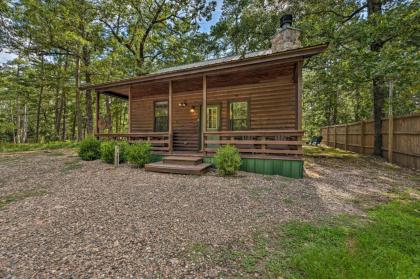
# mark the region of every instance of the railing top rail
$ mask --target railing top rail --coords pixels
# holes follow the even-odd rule
[[[256,135],[254,134],[263,135],[284,134],[303,135],[305,131],[299,130],[243,130],[239,131],[208,131],[203,134],[214,135]]]
[[[94,135],[99,136],[105,136],[103,137],[110,136],[119,136],[123,137],[134,136],[167,136],[171,133],[167,132],[144,132],[142,133],[99,133]]]

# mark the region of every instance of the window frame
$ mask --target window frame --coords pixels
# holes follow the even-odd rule
[[[234,100],[229,100],[228,105],[228,114],[229,130],[233,131],[240,131],[249,130],[251,129],[250,124],[251,124],[250,103],[250,99],[236,99]],[[231,105],[234,103],[241,103],[239,102],[243,102],[247,103],[247,111],[246,126],[248,126],[244,129],[236,129],[234,130],[233,127],[231,109]]]
[[[153,131],[156,132],[168,132],[169,130],[169,100],[167,99],[163,99],[161,100],[155,100],[153,103]],[[166,102],[167,108],[166,124],[167,128],[165,131],[157,131],[156,120],[157,119],[156,114],[156,107],[157,103],[164,103],[162,102]]]

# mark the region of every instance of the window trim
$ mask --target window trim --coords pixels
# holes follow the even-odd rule
[[[168,132],[169,130],[169,100],[167,99],[161,99],[159,100],[154,100],[153,105],[153,131],[156,132]],[[166,102],[167,104],[168,113],[167,120],[167,124],[168,130],[166,131],[157,131],[156,128],[156,103],[160,103],[158,102]]]
[[[229,100],[228,103],[228,116],[229,130],[232,131],[241,131],[250,130],[251,128],[251,115],[250,110],[251,112],[250,105],[250,98],[245,98],[247,99],[237,99]],[[237,102],[246,102],[247,104],[247,127],[246,129],[234,130],[233,129],[232,121],[231,116],[231,104]]]

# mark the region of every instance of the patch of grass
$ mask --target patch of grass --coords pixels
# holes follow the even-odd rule
[[[289,197],[285,197],[283,200],[283,201],[285,204],[289,204],[289,205],[294,203],[294,200],[293,199]]]
[[[58,141],[56,142],[42,143],[16,144],[4,143],[0,143],[0,152],[20,152],[24,151],[41,150],[58,149],[65,148],[73,148],[78,146],[78,142],[66,141]]]
[[[82,162],[79,160],[71,160],[73,161],[68,161],[64,162],[64,167],[63,165],[62,172],[64,173],[68,173],[74,170],[82,168]]]
[[[199,242],[192,244],[191,251],[193,253],[200,254],[204,254],[208,251],[208,247],[209,248],[207,244]]]
[[[266,235],[260,234],[256,236],[251,244],[232,251],[225,257],[226,265],[230,266],[239,271],[252,274],[257,273],[266,277],[305,278],[418,278],[420,271],[420,200],[405,199],[388,203],[369,211],[367,218],[356,217],[346,215],[317,224],[306,222],[292,222],[276,229]]]
[[[335,148],[324,146],[303,146],[304,154],[305,156],[330,158],[343,159],[357,158],[361,156],[360,154],[355,153]]]
[[[11,194],[4,196],[0,196],[0,209],[1,209],[11,203],[20,201],[21,200],[32,197],[47,195],[47,191],[43,190],[26,190],[28,191],[24,191]]]
[[[268,252],[267,248],[268,244],[268,241],[266,237],[260,234],[255,234],[254,237],[254,244],[251,250],[245,253],[241,254],[239,254],[241,259],[241,265],[244,270],[248,273],[252,273],[257,271],[257,266],[261,260],[265,258],[267,256]]]
[[[66,155],[64,153],[59,151],[54,151],[56,152],[49,152],[48,151],[47,156],[55,157],[58,156],[62,156]]]
[[[204,243],[200,242],[197,242],[193,244],[190,249],[190,259],[194,262],[198,262],[199,260],[200,259],[206,256],[210,251],[210,246]]]

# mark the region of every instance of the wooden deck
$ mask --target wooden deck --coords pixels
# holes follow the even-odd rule
[[[201,175],[207,172],[210,168],[212,164],[203,163],[203,158],[195,156],[168,156],[163,158],[163,160],[158,162],[147,164],[145,166],[145,170],[148,171],[158,172],[165,173],[186,174]]]

